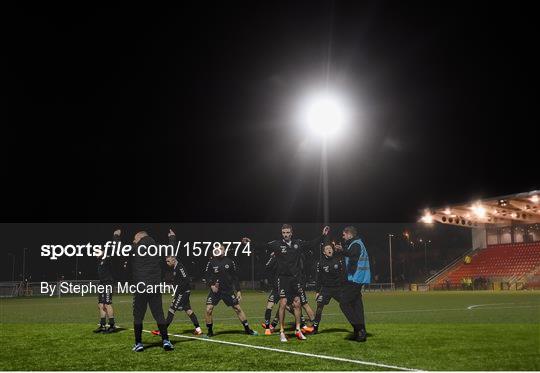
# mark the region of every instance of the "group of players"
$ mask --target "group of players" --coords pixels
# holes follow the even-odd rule
[[[328,239],[329,227],[324,227],[321,235],[310,241],[293,238],[292,225],[284,224],[281,229],[281,239],[265,243],[256,243],[245,237],[242,242],[249,242],[253,250],[271,252],[266,267],[269,277],[273,277],[273,286],[268,298],[262,325],[267,336],[273,334],[279,324],[280,342],[288,342],[285,332],[285,316],[288,311],[295,318],[295,337],[300,340],[306,340],[305,334],[316,334],[320,325],[323,309],[333,299],[339,302],[341,309],[353,327],[352,340],[364,342],[366,337],[361,291],[362,285],[370,282],[369,263],[367,252],[354,227],[348,227],[343,230],[344,245],[331,243]],[[197,318],[190,305],[191,280],[182,264],[176,257],[168,256],[165,261],[168,270],[172,272],[173,283],[178,286],[168,310],[167,317],[163,316],[161,294],[149,295],[135,294],[133,307],[135,339],[133,350],[139,352],[145,350],[141,340],[142,322],[148,304],[159,329],[151,332],[162,337],[164,350],[172,350],[173,346],[168,339],[167,329],[172,322],[177,311],[184,311],[193,323],[195,336],[203,334]],[[240,303],[242,297],[236,263],[225,255],[225,250],[222,246],[206,264],[205,281],[209,287],[205,318],[208,338],[214,336],[213,321],[213,309],[221,300],[233,309],[243,326],[246,334],[254,336],[259,334],[250,327]],[[316,313],[310,306],[305,292],[302,256],[310,249],[322,248],[322,256],[316,267]],[[138,279],[153,282],[160,280],[162,271],[159,267],[159,258],[135,257],[131,264],[132,280]],[[116,330],[112,305],[112,293],[103,293],[98,295],[98,305],[100,312],[100,325],[95,332],[111,333]],[[99,258],[98,273],[102,284],[112,283],[111,258]],[[135,235],[134,245],[151,239],[143,230]],[[169,229],[169,244],[176,246],[176,234]],[[277,303],[279,307],[275,317],[271,322],[272,310]],[[114,241],[120,240],[121,231],[114,231]],[[155,272],[160,272],[160,276],[153,276]],[[105,328],[107,316],[109,325]]]

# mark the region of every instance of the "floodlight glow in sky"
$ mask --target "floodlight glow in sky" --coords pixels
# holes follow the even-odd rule
[[[322,137],[327,137],[333,135],[341,130],[347,123],[350,119],[350,113],[344,100],[338,95],[328,92],[324,92],[310,97],[305,101],[303,109],[303,121],[313,132]]]
[[[428,224],[432,224],[434,221],[434,219],[430,212],[426,211],[424,215],[421,219],[422,222]]]
[[[478,216],[478,217],[483,218],[486,216],[486,209],[482,206],[479,204],[477,204],[472,207],[473,212]]]

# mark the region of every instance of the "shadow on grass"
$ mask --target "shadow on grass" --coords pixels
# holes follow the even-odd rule
[[[331,328],[327,329],[324,329],[319,331],[318,334],[332,333],[337,332],[347,332],[351,335],[352,335],[352,331],[350,329],[338,328]],[[366,335],[368,337],[373,337],[374,335],[374,334],[367,332]]]
[[[117,327],[111,332],[100,332],[98,333],[94,332],[95,335],[104,335],[115,334],[123,331],[128,330],[127,328]]]
[[[247,335],[244,330],[238,329],[240,330],[233,330],[217,331],[219,332],[214,331],[214,335],[217,336],[222,335],[233,334],[244,335],[248,336]]]
[[[168,329],[168,333],[171,334],[181,334],[191,336],[195,336],[193,333],[193,329],[178,330],[174,330]]]
[[[115,328],[114,332],[111,333],[115,333],[122,332],[128,330],[127,328],[120,327],[116,327],[118,328]]]
[[[150,343],[142,343],[144,344],[144,348],[145,350],[155,348],[162,348],[162,344],[161,340],[158,341]],[[171,342],[173,345],[176,343],[171,341]]]
[[[318,334],[332,333],[335,332],[350,332],[350,330],[342,328],[330,328],[328,329],[323,329],[318,332]]]
[[[144,345],[144,349],[161,348],[162,348],[162,343],[161,339],[158,341],[157,341],[149,343],[143,343]],[[188,340],[186,339],[180,340],[170,339],[171,344],[174,346],[175,346],[179,343],[193,342],[191,341],[193,340]]]

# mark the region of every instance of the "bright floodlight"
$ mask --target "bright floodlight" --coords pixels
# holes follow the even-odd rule
[[[423,217],[422,215],[421,221],[426,224],[432,224],[434,221],[434,219],[432,215],[429,211],[426,211],[424,215]]]
[[[346,125],[349,118],[349,113],[343,100],[337,95],[329,93],[323,93],[312,97],[306,102],[304,110],[304,121],[315,133],[322,137],[326,137],[337,132]]]
[[[472,207],[473,212],[478,216],[478,217],[483,218],[486,216],[486,209],[482,206],[479,204],[477,204]]]

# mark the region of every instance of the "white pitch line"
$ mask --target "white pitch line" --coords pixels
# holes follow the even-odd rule
[[[377,311],[366,311],[365,314],[383,314],[406,313],[431,312],[450,311],[464,311],[471,310],[474,308],[469,308],[470,306],[466,308],[457,308],[435,309],[426,309],[404,310],[399,310]],[[523,306],[501,307],[481,308],[482,309],[491,310],[496,309],[519,308],[533,308],[540,307],[540,304],[537,305]],[[217,317],[212,319],[218,321],[235,320],[239,319],[236,317]],[[326,318],[327,317],[342,316],[342,313],[325,313],[322,315]]]
[[[356,364],[386,368],[404,371],[420,371],[422,370],[377,363],[350,359],[331,356],[308,353],[295,351],[285,350],[269,347],[246,344],[205,338],[175,334],[170,334],[173,336],[182,338],[198,340],[202,341],[243,347],[263,350],[290,354],[317,358],[352,363]],[[150,331],[144,330],[144,332],[151,333]]]
[[[495,304],[484,304],[472,305],[467,307],[468,310],[471,310],[478,307],[489,306],[506,305],[513,304],[515,303],[497,303]]]
[[[493,310],[508,309],[527,308],[540,308],[540,305],[531,305],[529,306],[517,306],[499,307],[488,307],[478,308],[478,310]]]

